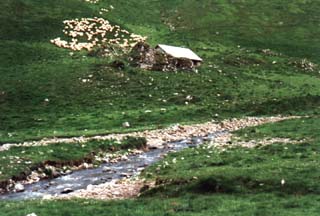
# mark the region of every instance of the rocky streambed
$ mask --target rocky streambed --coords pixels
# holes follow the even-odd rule
[[[105,163],[96,168],[87,169],[75,171],[69,174],[53,179],[40,181],[29,185],[25,185],[22,192],[12,192],[0,195],[0,200],[19,200],[43,198],[66,197],[67,194],[71,194],[82,190],[89,190],[95,186],[104,184],[109,182],[111,183],[118,180],[131,178],[140,174],[140,172],[150,165],[160,160],[166,154],[173,151],[179,151],[186,148],[195,147],[201,144],[205,141],[211,141],[228,133],[228,131],[222,130],[208,135],[204,137],[194,137],[173,142],[167,143],[163,148],[151,149],[140,154],[128,156],[126,160],[121,160],[114,163]],[[115,194],[120,192],[114,191]]]
[[[163,129],[122,134],[112,134],[103,136],[63,138],[45,139],[38,141],[27,142],[15,144],[7,144],[0,146],[0,151],[7,151],[12,147],[53,145],[56,143],[84,143],[93,140],[121,140],[125,137],[129,136],[146,138],[149,151],[130,155],[124,160],[118,160],[103,164],[96,168],[89,169],[86,167],[82,170],[65,173],[65,175],[49,180],[43,180],[35,183],[24,185],[18,185],[19,193],[8,193],[0,195],[0,200],[12,200],[42,198],[57,197],[73,197],[71,196],[86,198],[89,193],[92,198],[101,198],[100,190],[106,190],[112,193],[116,193],[111,196],[104,194],[103,196],[107,198],[123,198],[123,196],[116,191],[117,187],[119,190],[126,189],[127,184],[117,184],[117,182],[128,179],[134,179],[130,177],[138,176],[141,171],[146,167],[160,160],[163,156],[171,151],[178,151],[190,147],[194,147],[206,140],[211,141],[209,145],[219,148],[232,143],[233,146],[253,147],[259,145],[267,145],[276,142],[288,142],[292,143],[296,142],[288,139],[259,140],[250,142],[233,142],[233,137],[231,132],[247,127],[286,120],[287,119],[300,118],[300,116],[276,116],[274,117],[249,117],[241,119],[231,119],[220,122],[212,122],[190,125],[177,125]],[[138,195],[139,189],[144,185],[138,181],[134,183],[139,187],[135,187],[134,191],[128,193]]]

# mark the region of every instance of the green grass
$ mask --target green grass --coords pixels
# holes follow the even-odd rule
[[[307,57],[318,64],[319,49],[316,37],[310,37],[317,33],[318,4],[307,5],[302,1],[286,2],[275,0],[257,4],[253,0],[234,3],[227,1],[205,1],[201,4],[191,1],[101,1],[98,5],[87,4],[80,0],[62,1],[13,1],[5,0],[0,3],[1,8],[6,8],[0,16],[2,27],[0,31],[0,143],[40,139],[44,137],[92,135],[126,131],[120,126],[127,120],[132,126],[131,131],[159,127],[179,122],[185,123],[207,121],[213,118],[217,112],[221,118],[236,117],[248,115],[299,114],[319,114],[320,96],[319,67],[312,72],[303,70],[289,63]],[[57,48],[49,43],[50,39],[62,36],[63,20],[73,18],[92,17],[98,14],[99,8],[112,5],[116,8],[103,17],[133,32],[148,36],[151,44],[162,43],[184,45],[194,49],[205,61],[198,74],[182,72],[175,73],[165,72],[143,71],[128,66],[123,70],[118,70],[109,66],[110,58],[87,57],[85,51],[70,57],[68,51]],[[270,48],[284,54],[272,56],[261,53],[261,48]],[[168,29],[167,21],[177,26],[175,32]],[[187,105],[185,104],[188,94],[196,98]],[[93,75],[91,83],[82,83],[89,75]],[[291,10],[283,10],[283,5],[289,5]],[[275,24],[281,21],[285,22],[282,27]],[[166,108],[167,112],[162,112],[160,108]],[[251,39],[250,45],[245,39]],[[144,113],[150,109],[153,113]],[[246,27],[239,26],[246,22]],[[244,47],[238,48],[238,43]],[[47,104],[44,99],[50,99]]]
[[[163,160],[145,170],[142,174],[150,180],[155,180],[157,184],[156,188],[144,192],[141,197],[133,200],[113,201],[80,200],[60,201],[37,201],[15,202],[0,202],[1,215],[25,215],[33,212],[39,215],[139,215],[318,215],[320,196],[319,177],[319,153],[320,147],[318,126],[319,117],[293,120],[289,120],[248,129],[239,132],[238,135],[250,131],[256,130],[256,137],[253,133],[251,138],[259,138],[262,134],[267,137],[287,137],[295,139],[303,136],[311,141],[299,144],[286,144],[278,143],[268,146],[250,149],[244,148],[231,148],[226,151],[222,151],[215,149],[208,149],[205,144],[202,148],[188,149],[179,152],[170,154]],[[286,131],[287,136],[282,136],[282,131]],[[282,180],[286,180],[284,184],[280,184]],[[176,163],[171,162],[176,158]]]
[[[144,215],[149,216],[170,216],[176,215],[187,216],[228,215],[232,216],[249,215],[259,215],[263,216],[272,215],[296,215],[294,216],[307,215],[314,216],[318,215],[319,209],[317,202],[319,202],[319,196],[310,195],[309,197],[297,196],[292,196],[286,195],[281,197],[270,194],[257,194],[255,195],[224,195],[214,196],[206,195],[188,196],[180,198],[154,199],[145,199],[111,202],[84,200],[58,201],[42,201],[20,202],[10,202],[6,203],[0,202],[1,216],[27,215],[33,212],[39,215],[47,215],[54,216],[67,215],[74,216],[97,215],[128,216]]]
[[[264,135],[264,137],[279,137],[295,139],[306,139],[306,141],[300,144],[284,144],[278,143],[268,146],[250,149],[239,147],[232,148],[222,152],[216,149],[203,147],[194,149],[189,149],[182,152],[172,154],[159,164],[157,164],[150,168],[152,174],[146,173],[147,176],[154,176],[160,184],[164,184],[165,191],[169,192],[173,195],[183,194],[192,191],[219,193],[252,193],[269,192],[277,194],[294,194],[298,195],[313,194],[320,194],[320,188],[316,180],[320,178],[318,170],[320,143],[319,128],[319,118],[290,120],[247,129],[237,133],[247,134],[246,139],[256,139]],[[282,178],[286,181],[285,185],[281,185]],[[178,162],[173,164],[174,157]],[[167,162],[170,166],[165,166]]]
[[[273,124],[268,124],[261,126],[257,127],[247,128],[234,133],[241,138],[246,139],[251,139],[255,138],[256,139],[277,137],[284,138],[290,138],[294,140],[311,139],[311,141],[319,140],[319,136],[320,124],[319,117],[312,117],[308,118],[296,119],[288,121],[283,121],[276,124],[276,128]]]
[[[63,201],[0,202],[0,215],[24,215],[34,212],[38,215],[238,215],[317,215],[319,211],[319,176],[318,172],[320,93],[320,69],[317,65],[312,72],[292,64],[305,58],[315,63],[320,64],[319,17],[320,4],[316,1],[300,0],[270,0],[266,1],[250,0],[237,1],[225,0],[169,0],[156,1],[140,0],[101,0],[99,4],[93,5],[80,0],[1,0],[0,5],[2,10],[0,17],[0,144],[52,137],[80,136],[158,128],[175,123],[189,123],[234,117],[270,115],[308,115],[312,117],[242,130],[236,133],[245,140],[269,137],[288,137],[294,139],[306,139],[305,143],[294,145],[280,144],[254,149],[237,148],[220,153],[214,149],[190,149],[169,156],[165,159],[171,166],[156,171],[158,165],[162,166],[164,162],[154,165],[144,175],[156,180],[160,187],[146,193],[140,199],[112,202],[75,200]],[[68,50],[59,49],[48,42],[51,38],[62,37],[63,20],[77,18],[98,16],[99,8],[112,6],[116,9],[102,16],[128,30],[149,37],[148,42],[153,45],[160,43],[191,47],[205,60],[197,73],[143,71],[126,65],[124,70],[113,69],[109,64],[114,58],[89,57],[85,51],[70,56]],[[7,152],[0,153],[0,168],[3,172],[1,178],[6,179],[24,170],[28,170],[31,166],[1,159],[16,156],[31,160],[33,165],[49,160],[62,161],[85,158],[91,151],[103,151],[112,144],[90,142],[83,148],[74,148],[80,144],[59,144],[46,147],[14,148]],[[122,122],[130,121],[131,129],[122,129]],[[260,49],[272,49],[273,53],[264,54]],[[82,80],[92,76],[91,82],[83,84]],[[185,105],[188,94],[195,98]],[[280,184],[282,178],[286,181],[285,186]],[[178,158],[177,164],[172,163],[173,158]],[[124,143],[123,148],[134,147]],[[170,29],[168,23],[174,26],[175,30]]]
[[[23,179],[31,173],[31,171],[37,170],[38,168],[42,168],[46,165],[51,165],[59,167],[68,166],[79,165],[84,162],[93,163],[97,163],[99,162],[94,160],[95,156],[102,156],[108,152],[113,152],[117,150],[138,149],[145,148],[146,142],[144,138],[127,137],[120,143],[111,140],[107,141],[89,141],[85,143],[63,143],[53,144],[46,146],[17,147],[13,147],[9,150],[0,152],[0,182],[4,182],[10,179],[18,180]]]

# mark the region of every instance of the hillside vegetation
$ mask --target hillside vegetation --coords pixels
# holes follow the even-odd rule
[[[219,115],[219,118],[248,115],[303,114],[319,114],[319,67],[308,68],[309,62],[319,63],[319,21],[318,11],[320,6],[317,2],[304,0],[286,1],[275,0],[263,2],[254,0],[238,1],[230,1],[205,0],[200,3],[194,0],[136,1],[101,0],[97,5],[78,0],[45,1],[29,0],[3,0],[0,4],[1,9],[0,50],[0,143],[12,142],[56,136],[88,135],[123,131],[122,123],[126,121],[130,122],[132,130],[157,127],[178,122],[195,122],[209,120]],[[87,56],[86,51],[70,56],[69,51],[55,47],[48,41],[58,37],[63,37],[63,21],[69,19],[100,16],[130,31],[148,37],[148,42],[154,45],[158,43],[188,46],[204,58],[204,63],[197,73],[187,73],[182,71],[177,73],[144,71],[128,66],[123,70],[114,69],[108,65],[114,59]],[[115,8],[108,13],[99,14],[100,8],[107,8],[111,5]],[[189,95],[193,98],[190,102],[186,99]],[[149,109],[153,113],[144,113]],[[84,83],[84,79],[91,80]]]
[[[37,216],[50,215],[242,215],[319,215],[319,177],[320,118],[320,2],[314,0],[100,0],[95,4],[84,0],[0,0],[0,145],[52,137],[62,137],[104,134],[165,127],[177,123],[194,123],[248,116],[298,115],[300,118],[244,129],[234,133],[238,138],[223,150],[211,147],[207,144],[197,148],[190,148],[169,155],[143,172],[141,176],[155,183],[157,187],[144,191],[138,199],[117,201],[77,200],[39,200],[20,202],[0,201],[0,215],[27,215],[35,212]],[[130,32],[148,37],[147,42],[154,47],[157,43],[189,47],[205,60],[197,71],[182,71],[170,72],[148,71],[130,66],[126,58],[119,56],[102,57],[84,50],[77,52],[55,46],[50,41],[55,38],[68,39],[63,33],[65,20],[100,17]],[[6,181],[28,173],[49,161],[65,164],[90,160],[96,155],[115,150],[125,151],[130,148],[145,148],[145,141],[130,139],[117,146],[111,141],[80,143],[63,143],[45,146],[17,146],[0,153],[0,181]],[[274,138],[287,138],[289,142],[246,148],[233,146],[237,141],[268,140]],[[124,63],[124,68],[115,68],[112,63],[116,60]],[[128,122],[131,127],[124,127],[123,122]],[[20,158],[29,162],[21,164]],[[109,11],[101,13],[103,8]]]

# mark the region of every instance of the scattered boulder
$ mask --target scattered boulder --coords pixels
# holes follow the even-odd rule
[[[203,143],[203,138],[201,137],[196,136],[191,138],[191,143],[195,145],[199,145]]]
[[[124,155],[123,154],[120,158],[120,160],[125,161],[129,160],[128,156]]]
[[[61,175],[57,170],[56,167],[52,166],[46,165],[44,171],[45,174],[50,177],[53,178],[57,177]]]
[[[74,190],[70,188],[66,188],[60,193],[63,194],[67,194],[73,192]]]
[[[131,127],[130,126],[130,123],[128,122],[124,122],[122,125],[122,127],[127,128]]]
[[[24,185],[20,184],[22,183],[17,183],[16,185],[15,183],[14,190],[17,192],[23,192],[25,189]]]
[[[127,178],[133,175],[131,174],[133,173],[121,173],[120,176],[123,177]]]
[[[278,53],[272,50],[268,49],[260,49],[262,50],[258,50],[258,52],[263,54],[267,56],[281,56],[281,53]]]
[[[85,188],[88,190],[93,190],[94,186],[91,184],[90,184]]]
[[[84,169],[88,169],[90,167],[88,163],[83,163],[83,165],[82,165]]]
[[[68,175],[74,172],[71,170],[67,170],[66,171],[65,170],[63,174],[65,175]]]
[[[103,167],[102,170],[104,172],[112,172],[113,171],[112,168],[108,167]]]

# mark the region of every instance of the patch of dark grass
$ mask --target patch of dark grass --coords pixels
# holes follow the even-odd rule
[[[255,104],[253,107],[252,104],[244,105],[243,108],[239,108],[243,110],[247,110],[251,109],[251,115],[260,115],[281,114],[294,115],[294,114],[302,111],[309,114],[313,115],[317,115],[320,114],[320,109],[319,111],[320,103],[320,96],[316,95],[308,95],[304,96],[298,96],[289,98],[281,99],[276,99],[264,102],[259,104]]]
[[[231,195],[222,194],[218,196],[206,195],[198,195],[196,196],[190,195],[174,198],[140,198],[136,200],[109,201],[87,200],[63,200],[41,201],[11,202],[0,202],[1,216],[13,216],[18,214],[25,215],[32,213],[39,215],[61,216],[61,214],[82,216],[83,215],[105,215],[106,211],[111,215],[134,216],[132,215],[165,216],[170,216],[177,215],[186,216],[197,215],[201,216],[214,215],[226,215],[230,216],[239,215],[277,215],[281,216],[292,215],[303,215],[307,214],[311,216],[317,216],[320,208],[316,203],[320,201],[318,196],[313,195],[307,196],[290,196],[292,195],[279,196],[272,194],[262,193],[260,194]]]

